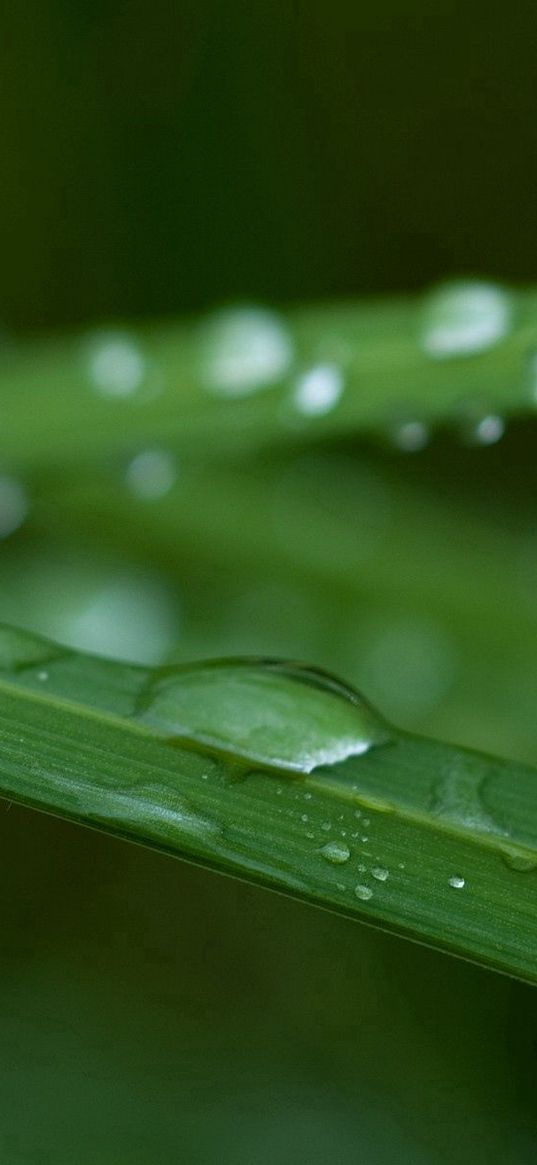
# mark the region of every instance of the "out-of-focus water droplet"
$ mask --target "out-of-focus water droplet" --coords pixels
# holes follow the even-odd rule
[[[429,426],[423,420],[413,419],[409,419],[393,425],[390,431],[393,444],[403,453],[414,453],[422,451],[429,443],[431,434]]]
[[[0,538],[4,538],[15,532],[23,523],[28,513],[29,505],[26,491],[19,481],[9,476],[0,476]]]
[[[470,445],[483,447],[495,444],[505,435],[506,425],[504,418],[499,414],[485,401],[478,398],[462,401],[460,408],[460,415],[461,437],[464,442]]]
[[[465,878],[458,875],[454,875],[449,878],[449,883],[450,887],[458,889],[462,889],[465,885]]]
[[[490,413],[481,418],[475,425],[471,435],[476,444],[485,446],[497,443],[505,435],[505,422],[503,418],[497,414]]]
[[[365,884],[356,884],[354,891],[356,897],[363,901],[367,901],[372,898],[373,894],[373,890]]]
[[[305,416],[323,416],[334,409],[342,396],[344,385],[344,379],[342,370],[338,365],[326,363],[314,366],[300,375],[295,384],[292,395],[292,403],[297,412]]]
[[[158,499],[168,494],[176,482],[177,472],[175,457],[169,452],[163,449],[146,449],[137,454],[131,461],[127,467],[125,475],[126,483],[131,492],[141,499],[150,501]]]
[[[132,565],[92,562],[86,555],[82,557],[39,555],[33,554],[21,560],[18,570],[19,586],[4,591],[4,618],[15,625],[22,624],[35,634],[44,635],[65,646],[134,663],[152,665],[158,663],[176,647],[182,627],[182,612],[179,599],[166,578],[155,572]]]
[[[47,681],[49,677],[49,675],[48,671],[44,670],[40,670],[37,674],[37,678],[40,682],[44,682],[43,683]]]
[[[105,398],[114,399],[130,398],[143,386],[147,370],[146,360],[137,342],[127,333],[116,331],[98,333],[87,345],[86,352],[89,379],[94,389]]]
[[[202,382],[209,391],[231,398],[247,396],[272,385],[287,373],[293,360],[293,342],[287,326],[274,312],[258,307],[238,307],[221,310],[206,320],[199,333],[200,359]]]
[[[537,869],[537,857],[531,855],[527,855],[508,848],[502,848],[501,855],[503,859],[510,869],[520,872],[530,872]]]
[[[384,882],[388,879],[389,875],[389,871],[385,868],[380,866],[376,866],[371,869],[371,873],[374,878],[380,882]]]
[[[312,796],[313,795],[309,792],[305,792],[307,793],[304,793],[303,798],[305,800],[311,800]]]
[[[162,668],[153,674],[140,702],[138,718],[178,740],[191,740],[218,752],[242,758],[260,767],[307,773],[320,766],[329,766],[360,755],[389,738],[386,725],[357,693],[333,677],[304,665],[273,660],[237,659]]]
[[[360,628],[360,634],[348,637],[349,668],[355,671],[359,660],[360,681],[381,707],[386,708],[388,717],[396,722],[399,718],[408,721],[413,717],[418,719],[438,705],[450,689],[457,673],[458,658],[456,645],[445,628],[425,615],[373,620]]]
[[[482,281],[461,281],[444,285],[432,291],[426,300],[420,340],[426,354],[436,359],[443,359],[469,356],[483,351],[503,340],[510,330],[512,318],[512,298],[502,287]]]
[[[332,841],[324,845],[320,851],[322,855],[325,859],[333,864],[344,864],[350,859],[350,850],[346,844],[336,841]]]

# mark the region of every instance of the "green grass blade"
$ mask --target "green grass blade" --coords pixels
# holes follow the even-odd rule
[[[1,639],[3,666],[0,681],[0,791],[4,796],[253,881],[526,979],[537,982],[537,915],[535,908],[537,853],[537,772],[525,766],[496,760],[447,745],[394,732],[389,741],[343,763],[300,776],[238,766],[234,758],[169,740],[164,732],[134,716],[151,675],[145,670],[72,653],[4,628]]]
[[[38,341],[8,352],[0,369],[3,457],[15,464],[30,466],[71,462],[162,442],[190,451],[240,450],[274,443],[345,435],[356,431],[388,434],[405,449],[422,438],[412,425],[433,425],[450,421],[475,429],[477,441],[490,439],[478,427],[491,411],[503,415],[535,409],[534,353],[537,340],[537,292],[512,292],[481,283],[456,285],[444,301],[439,291],[413,298],[309,307],[274,316],[248,311],[198,324],[173,324],[98,332],[65,340]]]
[[[473,493],[470,479],[467,494],[451,493],[440,476],[412,478],[410,461],[315,449],[293,457],[274,457],[260,462],[196,467],[182,463],[174,486],[156,504],[134,497],[117,471],[63,476],[45,486],[41,534],[45,544],[51,512],[57,529],[99,554],[104,544],[175,576],[187,611],[178,646],[183,658],[250,651],[302,655],[348,677],[405,728],[533,763],[537,758],[537,727],[534,713],[537,571],[531,505],[536,483],[528,478],[526,503],[513,499],[509,513],[516,512],[518,520],[504,519],[487,504],[480,509],[473,497],[490,497],[490,478],[477,476]],[[17,607],[0,591],[6,619],[24,624],[30,620],[22,605],[41,569],[17,559],[12,566]],[[419,704],[429,658],[433,680],[435,643],[439,668],[445,667],[445,685],[436,704],[432,689]],[[394,636],[388,664],[381,669],[375,659],[375,643]],[[468,454],[459,476],[467,475],[470,457],[480,464],[496,456],[490,451],[485,455]],[[26,572],[29,581],[22,592],[18,580]],[[51,627],[35,625],[37,629],[53,635]]]

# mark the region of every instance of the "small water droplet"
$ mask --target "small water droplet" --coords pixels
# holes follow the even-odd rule
[[[313,832],[309,831],[307,831],[305,835],[307,839],[313,840],[315,836],[315,835]]]
[[[87,346],[88,374],[93,387],[103,397],[111,399],[129,398],[140,389],[145,379],[147,368],[145,358],[136,342],[127,333],[110,331],[101,333],[93,337]]]
[[[368,817],[364,817],[362,823],[363,827],[368,828],[370,825],[370,820]]]
[[[428,355],[436,359],[442,359],[468,356],[486,350],[504,339],[510,330],[512,317],[512,301],[510,295],[501,287],[482,281],[461,281],[441,286],[429,294],[426,302],[421,334],[421,346]]]
[[[388,879],[389,875],[389,871],[385,868],[380,866],[372,867],[371,873],[374,878],[380,882],[384,882]]]
[[[465,885],[465,879],[458,875],[454,875],[449,878],[449,883],[450,887],[458,889],[462,889]]]
[[[309,792],[305,792],[303,796],[303,799],[307,801],[311,800],[312,796],[313,795]]]
[[[323,857],[328,861],[334,864],[344,864],[350,859],[350,850],[346,844],[334,840],[324,845],[320,851]]]
[[[301,816],[301,820],[303,823],[307,823],[309,819],[308,815],[306,814],[302,814]]]
[[[44,682],[48,681],[49,675],[48,671],[44,670],[40,670],[37,674],[37,678],[40,682]]]
[[[28,514],[29,505],[26,491],[20,482],[14,478],[7,476],[0,476],[0,538],[5,538],[20,528]]]
[[[336,884],[339,891],[344,892],[346,891],[346,887],[344,884],[338,883]]]
[[[170,452],[163,449],[147,449],[136,455],[128,465],[125,475],[127,485],[131,492],[141,499],[149,501],[158,499],[169,493],[176,481],[177,475],[175,459]]]
[[[363,835],[361,838],[362,843],[367,843],[369,839],[368,835]]]
[[[389,738],[383,722],[354,691],[328,675],[300,664],[245,658],[162,668],[153,673],[141,698],[137,715],[139,719],[166,733],[172,739],[195,742],[219,752],[239,756],[260,767],[307,773],[320,766],[331,766],[354,756],[359,756]]]
[[[359,873],[365,873],[367,869],[366,865],[364,864],[358,864],[357,868]]]
[[[365,884],[356,884],[354,891],[356,897],[363,901],[367,901],[372,898],[373,894],[373,890]]]
[[[293,346],[291,336],[282,320],[274,313],[259,307],[236,307],[217,312],[204,323],[199,336],[202,381],[209,391],[231,398],[237,398],[249,395],[270,386],[282,378],[288,370],[293,358]]]
[[[332,827],[330,822],[329,822],[324,821],[321,825],[321,829],[326,832],[330,831]]]
[[[342,395],[344,386],[344,380],[341,368],[335,364],[319,364],[306,371],[297,379],[292,396],[292,404],[299,413],[306,416],[322,416],[333,410],[338,403]]]
[[[362,811],[359,809],[355,809],[354,814],[355,818],[359,819],[362,815]]]

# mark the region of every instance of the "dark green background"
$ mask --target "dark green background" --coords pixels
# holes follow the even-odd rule
[[[531,281],[537,269],[537,236],[534,230],[536,169],[534,5],[527,0],[513,8],[439,0],[382,0],[374,5],[348,0],[248,0],[152,0],[124,0],[120,3],[80,0],[29,0],[10,4],[2,17],[0,116],[2,179],[0,310],[8,328],[45,327],[116,314],[129,316],[187,311],[226,298],[253,296],[277,301],[417,287],[446,274],[466,272]]]

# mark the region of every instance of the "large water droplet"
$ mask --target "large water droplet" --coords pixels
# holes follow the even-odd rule
[[[333,864],[344,864],[350,859],[350,851],[347,845],[336,841],[332,841],[323,846],[320,852],[325,859]]]
[[[482,281],[462,281],[440,286],[430,294],[426,303],[421,335],[421,345],[429,356],[438,359],[468,356],[488,349],[503,339],[510,330],[512,315],[512,303],[510,295],[501,287]]]
[[[319,766],[332,765],[353,756],[360,756],[376,744],[384,742],[389,738],[385,724],[357,693],[333,677],[304,665],[271,660],[239,659],[204,663],[161,669],[154,674],[141,701],[138,713],[139,718],[178,740],[196,742],[219,753],[242,757],[252,765],[307,774]]]
[[[92,339],[87,348],[88,371],[90,380],[95,390],[104,397],[112,399],[128,398],[140,389],[146,376],[146,361],[137,343],[127,333],[112,331],[99,334]]]
[[[298,379],[295,385],[292,397],[292,404],[297,411],[306,416],[322,416],[331,411],[337,404],[341,397],[344,385],[342,369],[337,364],[319,364],[304,372]]]
[[[254,307],[224,309],[207,320],[200,331],[199,339],[202,382],[211,391],[229,397],[242,397],[258,391],[280,380],[289,369],[293,356],[292,340],[286,327],[277,315],[265,309]]]

